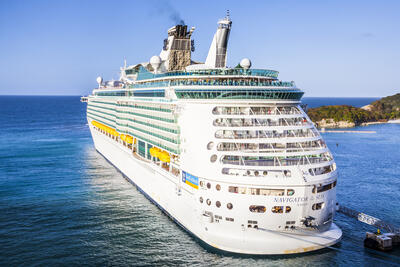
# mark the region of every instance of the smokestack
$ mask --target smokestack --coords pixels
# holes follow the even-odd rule
[[[227,52],[227,48],[232,21],[230,19],[229,14],[229,10],[225,18],[218,21],[218,27],[213,39],[205,64],[213,68],[222,68],[226,67],[227,57],[226,58]]]

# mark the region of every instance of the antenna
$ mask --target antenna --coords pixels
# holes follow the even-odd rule
[[[125,57],[124,59],[124,68],[128,67],[127,66],[127,62]]]
[[[226,17],[229,21],[230,19],[230,12],[228,8],[227,11]]]

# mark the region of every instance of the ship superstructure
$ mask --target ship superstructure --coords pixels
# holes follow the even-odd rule
[[[249,254],[285,254],[305,252],[329,246],[340,240],[342,232],[333,222],[335,211],[337,174],[335,162],[327,146],[299,103],[303,93],[294,83],[278,80],[278,71],[252,68],[250,60],[244,58],[236,68],[227,68],[227,48],[232,22],[228,16],[219,21],[207,58],[204,63],[192,61],[191,54],[195,47],[191,37],[195,28],[188,29],[186,25],[177,25],[168,30],[168,37],[159,56],[153,56],[148,62],[122,67],[120,80],[106,82],[98,78],[99,85],[87,99],[87,117],[96,149],[117,168],[151,200],[183,228],[208,245],[224,251]]]

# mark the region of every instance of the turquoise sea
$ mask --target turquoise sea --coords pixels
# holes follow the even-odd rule
[[[231,255],[218,253],[202,246],[179,227],[150,202],[100,155],[94,149],[85,118],[86,104],[80,103],[79,97],[25,96],[0,96],[0,266],[69,266],[73,265],[108,266],[134,265],[247,266],[400,266],[400,249],[385,253],[363,248],[363,239],[366,231],[375,229],[339,214],[335,218],[336,223],[343,231],[344,237],[339,245],[319,251],[301,255],[256,257]],[[383,124],[358,128],[362,130],[374,130],[375,134],[337,133],[323,133],[324,137],[336,160],[340,175],[337,188],[338,201],[342,204],[400,226],[400,124]],[[376,99],[356,98],[304,98],[309,107],[330,104],[351,104],[362,107]]]

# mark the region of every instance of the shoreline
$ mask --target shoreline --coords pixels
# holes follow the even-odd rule
[[[380,121],[369,122],[365,122],[358,125],[353,124],[355,123],[345,122],[341,121],[336,123],[335,125],[325,125],[325,127],[319,127],[318,123],[315,123],[316,127],[318,125],[317,129],[320,131],[324,132],[324,129],[349,129],[354,128],[360,126],[365,126],[381,124],[400,124],[400,119],[396,119],[394,120],[389,120],[384,122]],[[339,126],[337,125],[341,125],[341,127],[336,127],[334,126]]]

